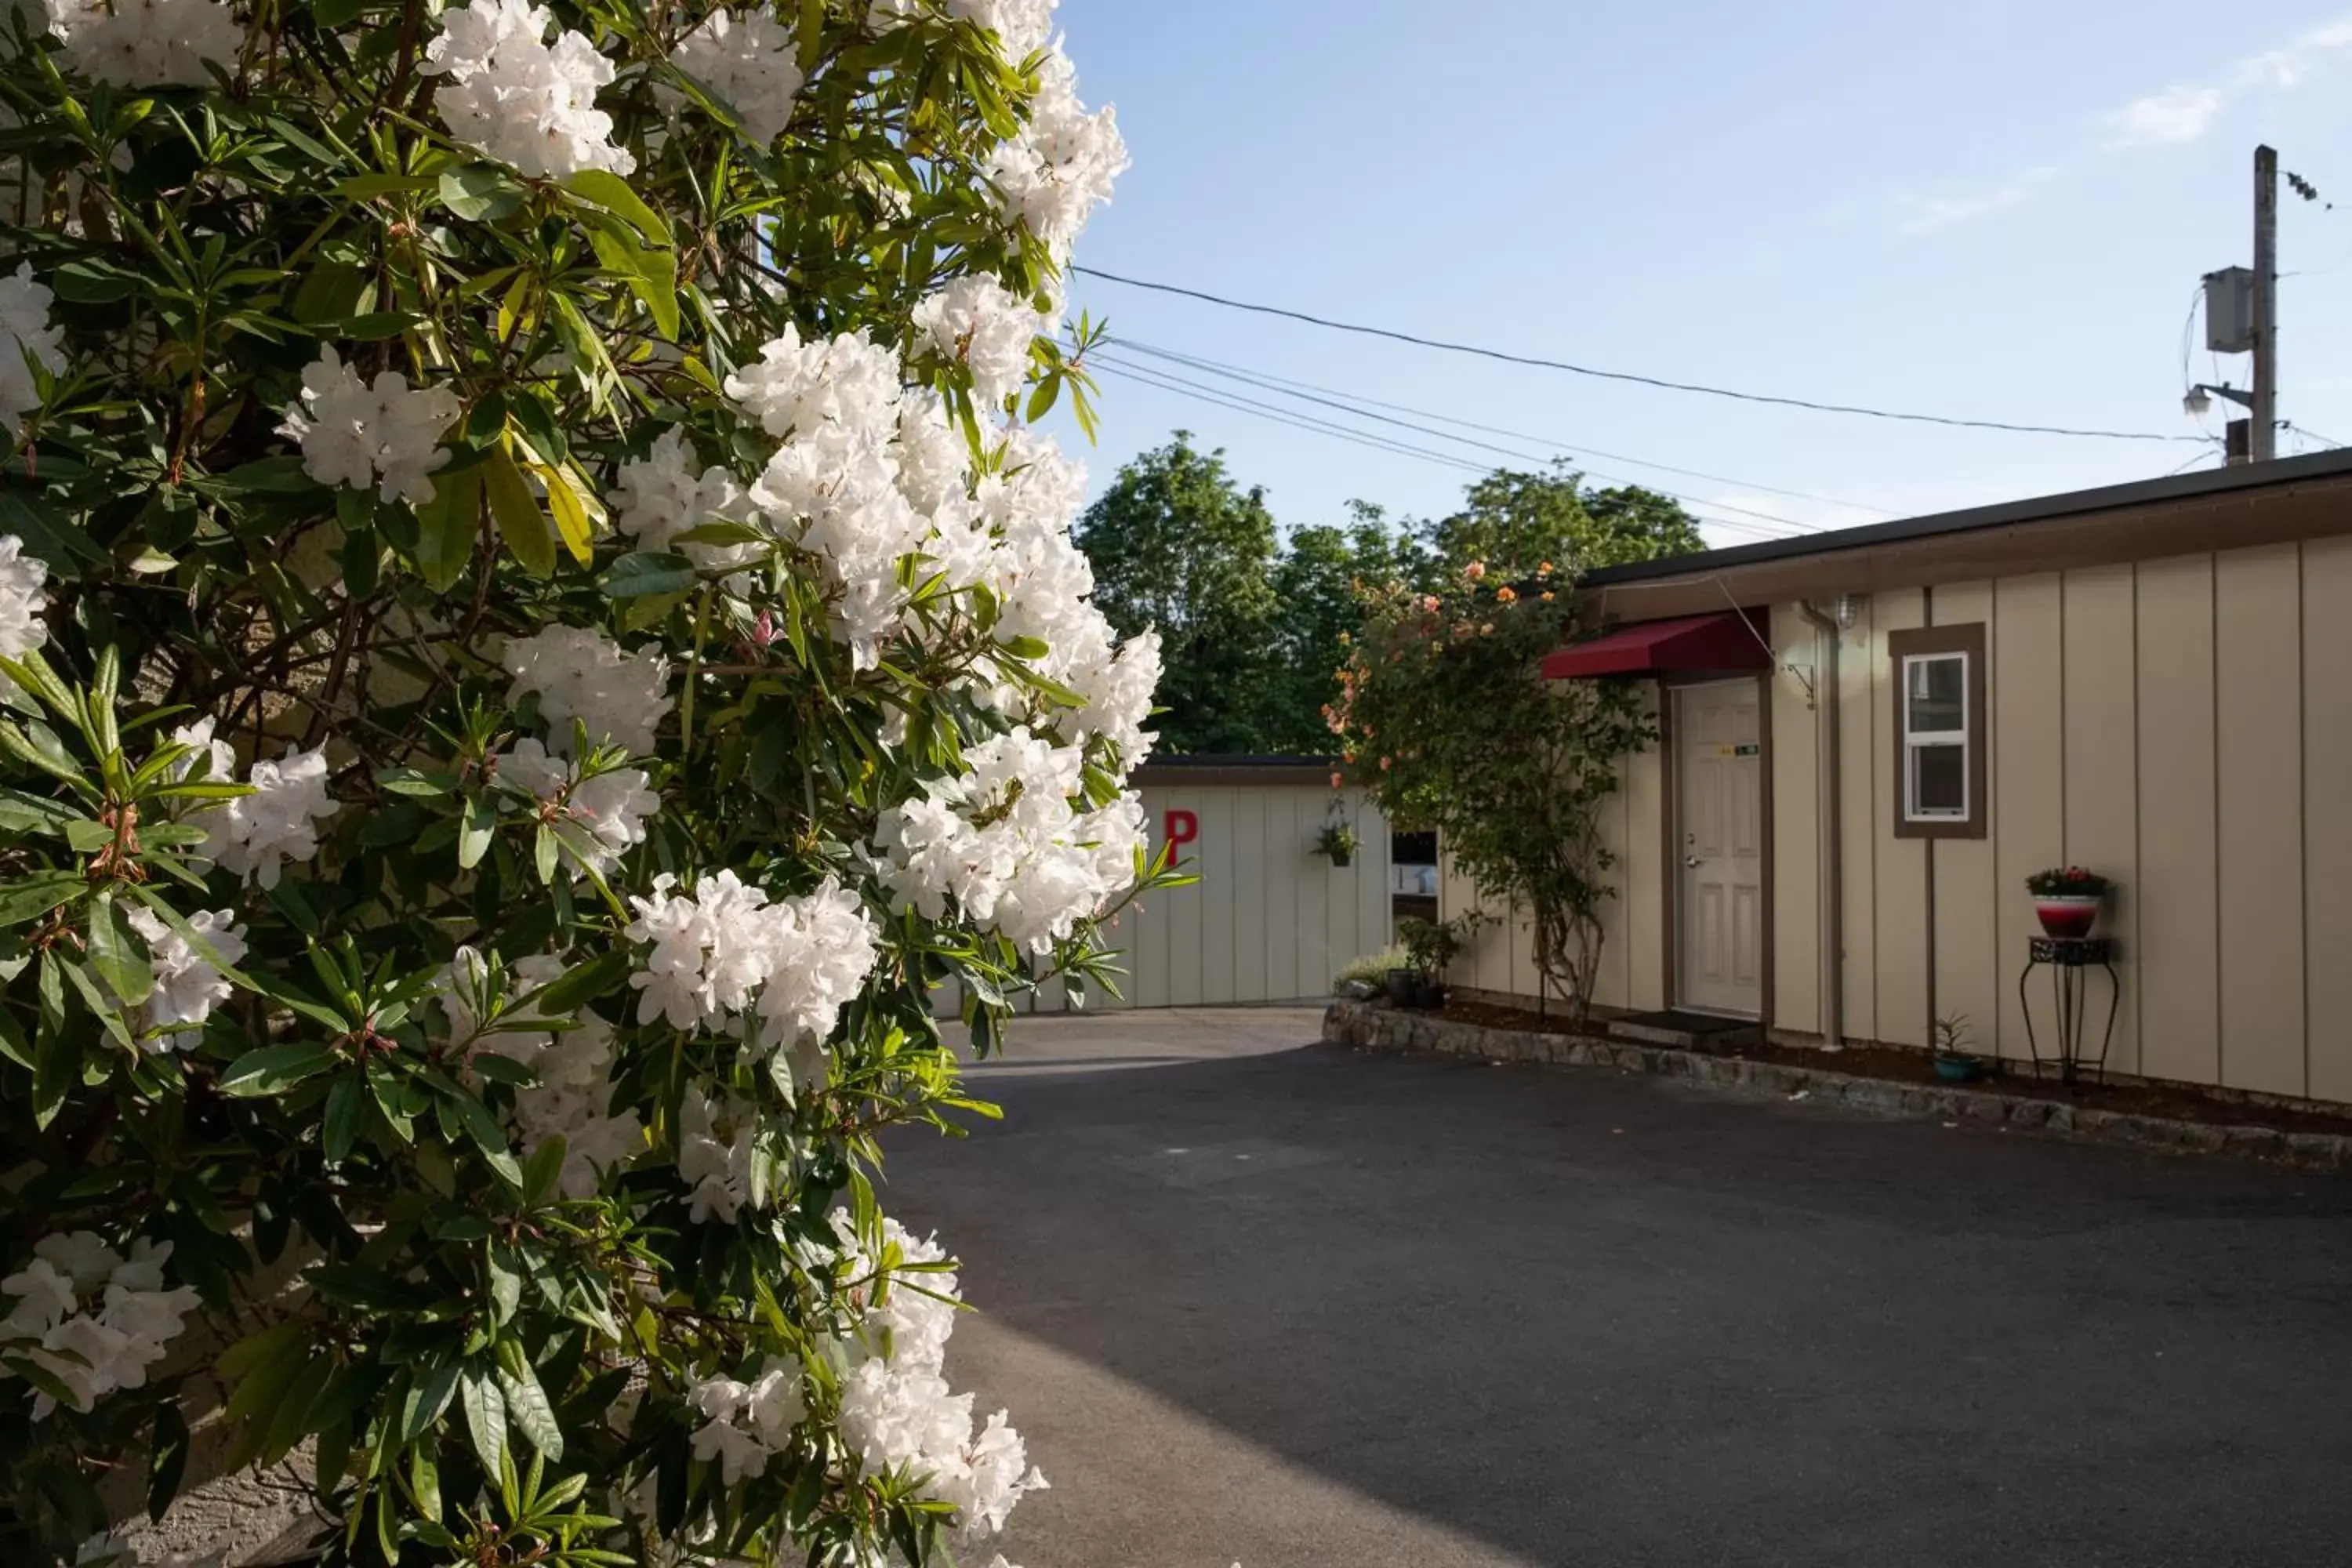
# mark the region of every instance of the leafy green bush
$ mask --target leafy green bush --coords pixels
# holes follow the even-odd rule
[[[881,1215],[870,1179],[885,1131],[971,1113],[929,1002],[953,978],[982,1050],[1024,985],[1109,984],[1099,923],[1155,883],[1127,773],[1144,753],[1157,646],[1114,642],[1066,535],[1083,480],[1024,420],[1084,394],[1085,323],[1055,338],[1068,247],[1125,159],[1108,115],[1084,111],[1043,0],[803,0],[779,13],[597,0],[122,4],[51,0],[48,27],[5,50],[0,467],[0,1014],[1,1562],[103,1561],[102,1523],[183,1487],[199,1386],[224,1392],[229,1466],[273,1462],[312,1439],[330,1563],[934,1561],[951,1530],[992,1531],[1032,1481],[1018,1436],[943,1381],[954,1260]]]
[[[1402,945],[1393,944],[1377,952],[1357,957],[1343,966],[1335,978],[1335,991],[1352,982],[1378,986],[1383,984],[1389,972],[1407,966],[1407,953]]]

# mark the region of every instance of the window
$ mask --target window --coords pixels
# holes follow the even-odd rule
[[[1899,704],[1896,727],[1897,837],[1985,837],[1984,697],[1984,632],[1979,625],[1921,628],[1891,633],[1889,642]]]

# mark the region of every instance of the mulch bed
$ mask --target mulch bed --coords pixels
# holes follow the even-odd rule
[[[1966,1086],[1952,1086],[1937,1076],[1927,1050],[1877,1045],[1851,1045],[1834,1053],[1813,1047],[1753,1043],[1728,1049],[1696,1048],[1709,1054],[1901,1083],[1977,1089],[2031,1098],[2062,1100],[2084,1108],[2226,1127],[2263,1126],[2283,1132],[2352,1136],[2352,1115],[2258,1102],[2191,1086],[2143,1082],[2082,1082],[2071,1092],[2052,1076],[2036,1080],[2030,1066],[2005,1060],[1995,1064],[1987,1077]],[[1496,1028],[1571,1036],[1582,1033],[1607,1038],[1604,1026],[1578,1031],[1559,1013],[1546,1015],[1486,1003],[1450,1003],[1437,1016]]]

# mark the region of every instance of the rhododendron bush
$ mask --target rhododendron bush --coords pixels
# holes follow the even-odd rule
[[[307,1457],[332,1563],[928,1563],[994,1531],[1037,1477],[1015,1429],[949,1384],[954,1260],[877,1207],[878,1135],[972,1115],[934,1007],[946,982],[983,1051],[1024,986],[1108,984],[1102,928],[1139,889],[1164,883],[1125,777],[1146,752],[1157,645],[1111,634],[1067,534],[1083,476],[1030,422],[1083,395],[1087,323],[1062,327],[1061,282],[1076,235],[1127,160],[1108,111],[1084,106],[1045,0],[785,0],[776,7],[528,0],[57,0],[16,16],[0,66],[0,1562],[128,1561],[108,1525],[166,1506],[196,1472]]]

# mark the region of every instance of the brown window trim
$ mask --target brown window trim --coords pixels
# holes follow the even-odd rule
[[[1986,629],[1982,622],[1890,631],[1888,651],[1895,679],[1895,837],[1906,839],[1982,838],[1988,837],[1986,692]],[[1969,816],[1963,820],[1917,822],[1909,820],[1906,812],[1907,760],[1904,706],[1908,697],[1903,676],[1903,660],[1909,657],[1961,652],[1969,656],[1966,721],[1969,738]]]

